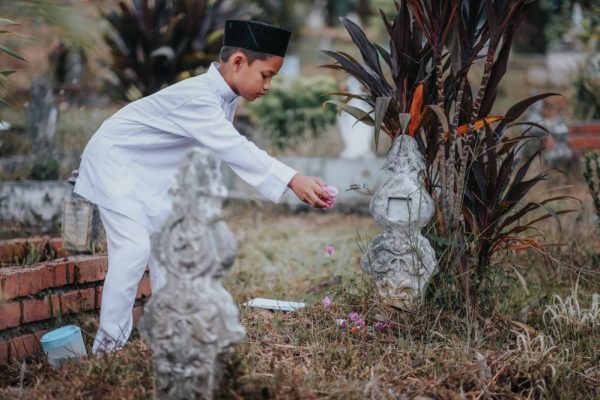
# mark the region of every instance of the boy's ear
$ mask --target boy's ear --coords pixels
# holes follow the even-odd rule
[[[233,66],[235,71],[239,70],[243,64],[247,62],[247,59],[244,53],[237,51],[239,52],[234,52],[231,57]]]

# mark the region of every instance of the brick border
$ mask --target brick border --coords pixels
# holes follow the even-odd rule
[[[47,242],[49,242],[50,246],[54,249],[59,257],[66,256],[61,238],[52,238],[48,236],[32,236],[34,237],[0,241],[0,263],[12,263],[15,257],[23,257],[25,250],[25,246],[28,244],[36,246],[42,246]]]
[[[47,322],[51,323],[62,316],[93,312],[97,312],[101,304],[104,279],[108,269],[107,254],[62,257],[61,259],[25,266],[0,267],[0,364],[10,361],[21,360],[36,354],[41,350],[39,342],[41,336],[49,330]],[[134,325],[138,322],[143,312],[143,305],[152,292],[147,272],[139,283],[136,295],[136,306],[133,310]],[[3,256],[18,254],[19,247],[24,248],[25,238],[0,242],[0,260]],[[62,249],[62,244],[59,239],[51,239],[51,245],[56,249]],[[48,238],[41,238],[42,243]]]

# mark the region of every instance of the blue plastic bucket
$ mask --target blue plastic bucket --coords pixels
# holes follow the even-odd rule
[[[68,325],[63,327],[53,330],[43,335],[40,341],[43,350],[47,357],[50,364],[55,367],[60,367],[66,360],[73,359],[85,358],[87,355],[80,328],[75,325]]]

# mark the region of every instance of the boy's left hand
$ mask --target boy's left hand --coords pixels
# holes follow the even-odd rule
[[[297,174],[289,181],[288,185],[300,200],[316,208],[327,208],[330,195],[322,188],[327,185],[318,177],[313,177]]]

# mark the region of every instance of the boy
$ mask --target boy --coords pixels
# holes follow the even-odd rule
[[[106,120],[90,140],[83,154],[75,192],[98,205],[107,236],[109,269],[105,280],[100,315],[100,326],[93,345],[93,352],[115,350],[125,345],[132,328],[132,311],[137,287],[146,267],[150,268],[151,287],[154,292],[165,284],[150,253],[150,235],[158,229],[172,209],[168,191],[183,156],[195,146],[203,146],[230,165],[239,176],[272,201],[278,202],[288,187],[303,201],[317,208],[326,208],[330,197],[323,188],[325,184],[318,178],[303,176],[259,149],[236,131],[231,123],[239,97],[252,101],[268,92],[273,77],[281,68],[291,32],[258,22],[229,20],[225,24],[224,46],[221,52],[221,64],[213,63],[205,74],[187,79],[128,105]]]

